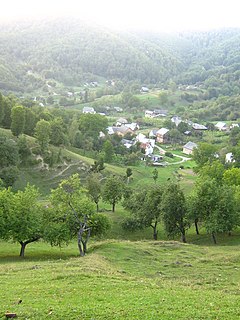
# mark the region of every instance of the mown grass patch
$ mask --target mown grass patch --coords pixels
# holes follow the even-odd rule
[[[239,319],[240,315],[239,304],[239,297],[240,289],[239,285],[240,275],[239,246],[215,247],[190,245],[172,241],[140,241],[134,242],[112,240],[92,243],[88,255],[83,258],[78,258],[75,244],[61,250],[52,248],[42,243],[33,244],[27,252],[27,258],[23,261],[16,257],[4,255],[2,248],[6,251],[7,243],[0,242],[0,278],[1,282],[0,295],[0,318],[5,319],[4,313],[8,310],[17,313],[19,319],[147,319]],[[15,249],[10,245],[12,254]],[[18,304],[20,298],[23,302]]]

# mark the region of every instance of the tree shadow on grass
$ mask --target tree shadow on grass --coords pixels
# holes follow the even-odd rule
[[[79,253],[77,247],[72,244],[69,246],[64,246],[60,248],[58,247],[52,247],[48,244],[38,243],[33,244],[26,247],[25,257],[23,258],[19,257],[20,249],[20,245],[5,242],[0,244],[0,264],[7,263],[18,263],[29,262],[46,261],[67,260],[70,258],[74,258],[79,257]],[[5,246],[3,254],[1,252],[1,247],[3,245]],[[9,252],[7,247],[9,246]]]
[[[192,234],[186,237],[189,244],[191,244],[203,246],[217,247],[228,246],[240,246],[240,232],[238,231],[233,231],[231,235],[225,234],[217,234],[216,236],[217,244],[214,244],[214,243],[210,234],[203,233],[199,235],[194,235]]]

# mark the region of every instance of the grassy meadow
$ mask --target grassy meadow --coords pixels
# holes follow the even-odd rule
[[[175,241],[160,241],[144,240],[140,241],[110,240],[91,241],[88,253],[84,258],[79,258],[76,243],[71,243],[68,247],[60,248],[52,248],[46,244],[40,242],[29,246],[26,250],[26,257],[23,261],[17,257],[20,246],[0,241],[0,319],[5,319],[5,311],[16,312],[19,319],[152,319],[222,319],[240,319],[239,297],[240,291],[240,258],[239,251],[240,245],[239,234],[221,238],[218,246],[213,246],[209,238],[204,235],[199,237],[198,244],[185,244]],[[193,233],[190,240],[197,242],[196,237]]]

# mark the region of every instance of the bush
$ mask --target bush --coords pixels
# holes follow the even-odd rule
[[[133,217],[129,217],[124,220],[122,224],[122,228],[125,230],[132,231],[143,229],[143,225],[138,219]]]
[[[173,158],[174,157],[172,153],[168,151],[166,153],[165,151],[165,156],[170,157],[168,158]]]
[[[36,146],[31,149],[31,150],[33,154],[38,155],[42,153],[41,150],[42,149],[38,146]]]

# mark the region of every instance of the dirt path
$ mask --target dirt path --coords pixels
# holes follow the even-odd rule
[[[180,164],[186,161],[190,160],[192,159],[184,156],[181,156],[173,153],[172,152],[173,156],[178,157],[182,160],[175,162],[171,163],[167,162],[168,165],[171,165]],[[164,154],[167,152],[162,148],[160,147],[155,145],[155,147],[159,150],[160,154]]]

